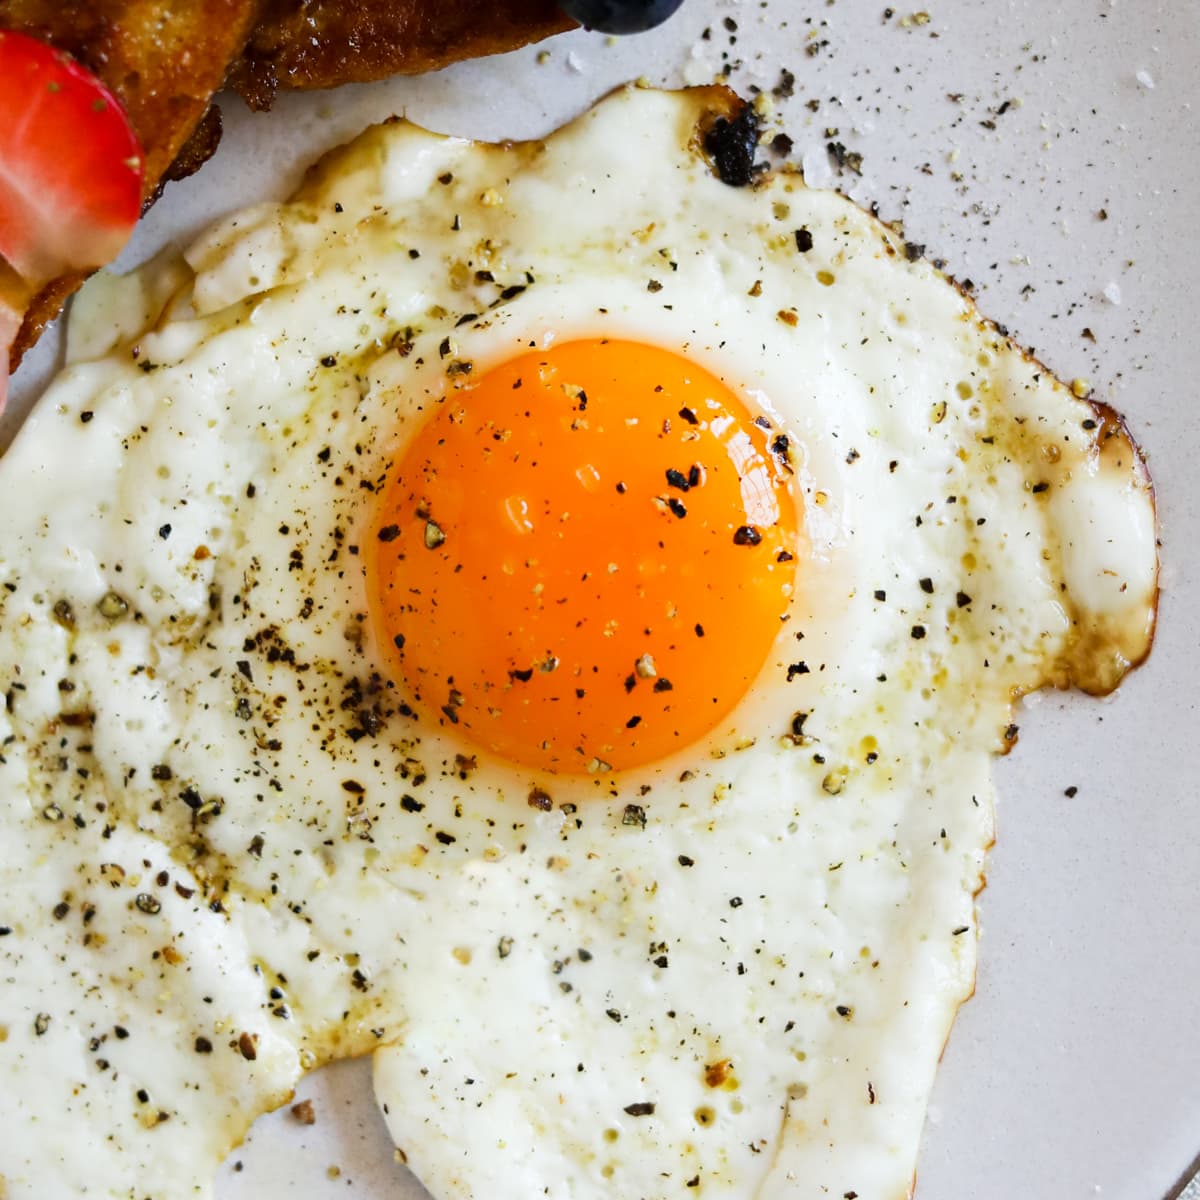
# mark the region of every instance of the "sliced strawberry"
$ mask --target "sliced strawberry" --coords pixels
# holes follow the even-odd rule
[[[26,35],[0,31],[0,269],[0,283],[0,353],[5,359],[16,331],[6,332],[14,309],[20,310],[46,281],[70,271],[87,270],[110,262],[125,245],[140,212],[144,155],[118,101],[105,85],[66,54]],[[0,408],[6,391],[0,376]]]
[[[37,285],[67,270],[93,268],[111,260],[125,244],[140,211],[143,163],[142,151],[118,101],[104,85],[69,56],[25,35],[0,32],[0,252],[25,279]]]

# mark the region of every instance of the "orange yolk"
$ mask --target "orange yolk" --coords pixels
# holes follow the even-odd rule
[[[427,713],[488,750],[515,762],[559,772],[620,770],[651,763],[704,737],[731,711],[760,671],[789,607],[799,549],[797,503],[791,491],[787,441],[709,372],[665,349],[625,341],[583,340],[516,356],[451,395],[418,433],[381,492],[366,559],[375,630]]]

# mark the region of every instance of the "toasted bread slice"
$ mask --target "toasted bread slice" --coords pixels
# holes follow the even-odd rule
[[[266,9],[229,81],[254,109],[268,108],[277,90],[326,88],[347,82],[364,82],[399,74],[414,74],[442,67],[459,60],[507,51],[575,26],[551,0],[398,0],[306,0],[268,0]]]

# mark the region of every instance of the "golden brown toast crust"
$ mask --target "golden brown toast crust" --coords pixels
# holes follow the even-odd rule
[[[229,78],[253,108],[267,108],[278,89],[309,89],[431,70],[465,58],[507,51],[573,26],[551,0],[73,0],[0,0],[0,28],[29,33],[71,53],[105,82],[121,100],[147,156],[143,194],[147,204],[160,194],[163,182],[189,174],[212,154],[220,135],[220,120],[210,101]],[[32,300],[9,356],[12,370],[87,276],[75,273],[52,281]]]
[[[563,14],[552,0],[414,0],[310,0],[302,5],[293,0],[268,0],[266,9],[229,81],[254,109],[268,108],[277,90],[327,88],[346,82],[364,82],[399,74],[414,74],[442,67],[459,60],[507,51],[573,27],[575,23]]]

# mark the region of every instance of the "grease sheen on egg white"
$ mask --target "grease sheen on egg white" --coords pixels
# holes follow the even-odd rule
[[[975,974],[974,898],[993,828],[989,757],[1007,744],[1012,695],[1047,682],[1109,689],[1149,645],[1155,586],[1153,503],[1141,461],[1122,430],[1009,345],[935,272],[850,202],[783,174],[750,191],[725,187],[695,150],[697,124],[728,103],[721,92],[620,92],[545,143],[489,148],[394,123],[326,159],[293,200],[228,218],[187,252],[106,289],[147,314],[138,329],[80,305],[67,366],[0,465],[0,675],[4,680],[0,901],[0,1127],[23,1132],[0,1150],[7,1195],[206,1196],[220,1158],[319,1061],[378,1049],[375,1086],[396,1143],[434,1196],[905,1196],[938,1053]],[[661,763],[617,777],[554,777],[474,756],[431,712],[412,713],[369,624],[359,548],[375,487],[423,419],[453,390],[452,361],[483,369],[528,347],[596,334],[640,338],[692,357],[746,397],[791,440],[809,547],[789,620],[748,698],[703,742]],[[534,786],[552,799],[549,812],[527,803]]]

